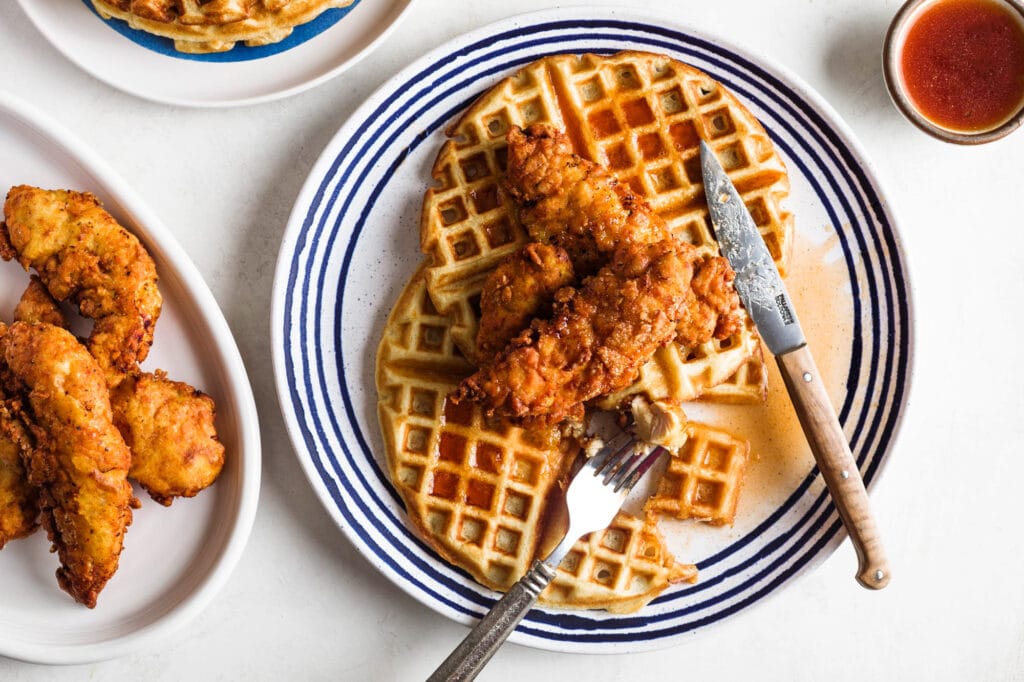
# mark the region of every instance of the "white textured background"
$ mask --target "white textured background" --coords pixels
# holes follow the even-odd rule
[[[1024,534],[1020,526],[1024,455],[1024,367],[1021,348],[1024,271],[1024,132],[982,148],[960,148],[933,141],[904,121],[888,101],[879,65],[883,35],[898,1],[844,3],[810,0],[679,2],[668,0],[619,0],[716,33],[794,72],[822,94],[846,120],[865,148],[896,207],[915,295],[917,331],[910,405],[894,452],[873,499],[894,572],[893,583],[882,593],[869,593],[854,584],[854,552],[846,543],[823,566],[765,603],[688,644],[653,653],[615,656],[569,656],[508,645],[479,679],[665,680],[732,679],[783,680],[1024,680]],[[256,394],[263,436],[263,488],[255,527],[243,560],[225,589],[190,627],[153,647],[124,658],[94,665],[53,668],[0,659],[0,680],[412,680],[424,678],[466,631],[406,596],[375,571],[332,524],[301,472],[281,419],[272,376],[268,317],[275,261],[289,210],[315,158],[350,112],[384,80],[424,52],[461,33],[515,12],[579,3],[419,0],[388,40],[357,66],[315,90],[278,102],[231,110],[191,110],[149,103],[112,89],[76,68],[50,47],[13,2],[0,2],[0,85],[53,115],[111,163],[175,234],[208,282],[236,336]]]

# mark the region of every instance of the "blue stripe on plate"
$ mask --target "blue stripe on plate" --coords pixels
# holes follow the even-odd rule
[[[232,49],[224,52],[201,54],[191,54],[179,52],[175,49],[173,40],[130,27],[127,22],[117,19],[103,19],[96,10],[91,0],[81,0],[95,15],[117,33],[144,48],[163,55],[185,60],[222,63],[246,61],[264,58],[287,51],[304,43],[331,27],[343,18],[359,4],[360,0],[355,0],[352,5],[342,8],[332,8],[325,11],[309,22],[295,27],[289,36],[278,42],[263,46],[249,47],[240,42]]]
[[[867,481],[876,470],[896,424],[906,381],[908,336],[900,327],[909,314],[901,262],[885,262],[897,253],[895,239],[871,183],[838,133],[806,102],[777,78],[738,55],[686,34],[633,22],[588,21],[547,23],[524,27],[455,51],[399,86],[366,118],[345,143],[319,187],[302,226],[291,268],[285,308],[285,331],[292,328],[295,285],[302,278],[302,301],[308,301],[314,288],[313,337],[306,338],[308,304],[300,307],[300,342],[302,363],[308,367],[308,352],[313,349],[317,380],[326,387],[324,349],[319,346],[325,292],[313,282],[323,282],[328,260],[358,187],[381,158],[393,168],[469,100],[440,113],[396,158],[389,157],[389,146],[403,129],[460,88],[470,91],[487,76],[504,72],[541,56],[531,48],[551,46],[550,53],[570,51],[567,42],[616,40],[695,57],[717,67],[708,71],[728,87],[772,114],[772,122],[794,137],[819,170],[827,165],[802,134],[811,133],[855,195],[860,214],[854,213],[843,189],[830,173],[823,173],[849,221],[867,275],[872,326],[871,348],[878,349],[883,337],[887,343],[880,405],[863,399],[853,438],[861,463],[868,462]],[[296,374],[290,338],[285,334],[287,375],[293,377],[291,393],[301,430],[322,481],[366,553],[446,608],[462,613],[479,613],[465,604],[489,605],[479,589],[452,579],[452,568],[422,561],[424,546],[377,494],[361,467],[369,463],[383,489],[391,492],[359,427],[344,375],[340,314],[343,309],[344,286],[355,248],[375,199],[385,190],[390,171],[379,181],[353,227],[344,255],[333,327],[338,375],[348,424],[359,446],[356,458],[332,410],[321,416],[315,409],[304,419],[303,397],[315,402],[316,396],[309,371]],[[822,492],[792,528],[765,543],[761,550],[707,582],[660,598],[657,603],[681,601],[736,576],[785,547],[799,531],[796,543],[748,579],[706,600],[651,617],[593,618],[575,614],[532,612],[530,621],[561,629],[554,631],[523,625],[521,631],[542,639],[602,642],[660,639],[698,628],[725,617],[761,599],[799,571],[829,543],[840,528],[833,509]],[[746,537],[705,561],[702,569],[723,561],[764,535],[801,499],[816,476],[812,473],[778,511]],[[813,171],[773,127],[768,132],[811,183],[834,225],[843,225]],[[707,616],[643,632],[607,632],[602,630],[640,627],[689,615],[720,605],[720,610]],[[400,121],[402,110],[383,116],[407,92],[406,102],[417,102],[433,92],[435,96]],[[854,258],[845,230],[837,230],[853,287],[857,285]],[[847,423],[861,376],[851,368],[851,386],[840,412]],[[343,189],[347,190],[339,217],[323,244],[320,240]],[[505,59],[438,92],[438,88],[475,67],[501,57]],[[778,91],[779,95],[748,88],[742,82],[753,74]],[[860,362],[860,297],[855,289],[855,356]],[[327,429],[344,452],[344,463],[329,456]],[[875,270],[879,265],[886,319],[881,321]],[[873,388],[879,360],[877,351],[870,356],[869,388]],[[402,564],[409,561],[427,577],[423,580],[411,576]],[[571,33],[582,28],[634,32],[642,35],[591,32]],[[384,548],[370,536],[370,530],[391,541],[392,548]],[[800,122],[799,131],[782,116],[774,121],[780,110]],[[365,156],[390,129],[390,135],[374,155]],[[891,378],[895,339],[899,349],[895,378]],[[297,393],[295,376],[304,376],[305,396]],[[523,36],[550,32],[561,34],[524,41]],[[858,215],[868,221],[871,251]],[[317,274],[311,268],[317,254],[324,257]],[[350,506],[362,513],[367,526],[361,526]],[[323,201],[329,185],[337,181],[327,203]],[[303,267],[306,245],[310,247],[310,261]],[[862,431],[874,407],[874,414],[861,441]],[[316,452],[328,458],[332,474]],[[311,434],[306,419],[310,419],[318,437]],[[425,579],[435,581],[440,590],[426,585]],[[886,420],[881,434],[876,433],[882,418]],[[443,596],[453,592],[462,602]],[[455,64],[479,51],[480,56]],[[729,605],[725,601],[749,593]],[[347,478],[353,474],[360,490]],[[515,59],[510,53],[529,52]],[[336,476],[345,493],[333,483]],[[499,48],[507,39],[515,44]],[[352,174],[365,162],[357,178]],[[897,388],[890,396],[890,382]],[[331,423],[325,431],[324,416]]]

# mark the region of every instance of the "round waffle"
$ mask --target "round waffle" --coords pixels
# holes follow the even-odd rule
[[[351,5],[354,0],[92,0],[93,5],[104,19],[115,18],[126,21],[131,27],[174,40],[175,49],[181,52],[198,54],[227,51],[240,41],[249,46],[260,46],[278,42],[289,36],[295,26],[309,22],[327,9]]]
[[[421,247],[431,260],[426,282],[436,309],[452,318],[452,339],[468,357],[474,358],[481,286],[491,268],[528,241],[526,233],[517,223],[511,202],[501,191],[506,156],[506,134],[511,127],[546,122],[566,131],[577,154],[603,165],[647,201],[681,239],[717,255],[706,206],[699,162],[699,139],[706,139],[714,148],[755,219],[777,264],[784,270],[792,245],[793,218],[782,205],[790,189],[785,167],[759,122],[730,92],[703,72],[664,56],[638,52],[624,52],[612,56],[556,55],[530,64],[485,92],[446,133],[449,139],[442,147],[431,171],[436,184],[426,192],[421,219]],[[751,358],[763,365],[752,323],[724,341],[714,341],[697,348],[676,347],[657,354],[645,367],[637,384],[615,396],[618,400],[643,391],[652,399],[691,400],[699,396],[716,398],[715,385],[729,383],[723,398],[732,401],[758,401],[764,398],[763,372],[738,372]]]
[[[481,408],[467,401],[455,406],[445,398],[473,369],[453,344],[450,319],[437,311],[427,293],[423,267],[411,278],[389,316],[378,351],[376,373],[379,415],[391,481],[404,503],[414,529],[437,553],[487,587],[504,591],[520,578],[536,558],[549,551],[565,532],[563,481],[579,446],[556,431],[528,431],[500,419],[485,417]],[[628,611],[642,607],[674,581],[696,579],[695,567],[676,563],[662,542],[652,520],[643,520],[620,513],[612,527],[579,540],[559,569],[555,582],[541,595],[541,602],[560,606]]]

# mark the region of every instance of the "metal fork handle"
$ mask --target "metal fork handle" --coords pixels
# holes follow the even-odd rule
[[[538,559],[524,576],[508,590],[489,612],[479,621],[462,642],[428,678],[427,682],[461,682],[475,679],[483,668],[536,602],[540,593],[553,581],[557,569]]]

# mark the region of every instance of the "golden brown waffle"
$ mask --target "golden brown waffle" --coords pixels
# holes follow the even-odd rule
[[[415,274],[392,311],[379,347],[377,359],[378,411],[384,436],[392,482],[405,503],[411,521],[422,536],[444,559],[470,573],[478,582],[495,589],[507,589],[529,568],[540,541],[539,533],[549,493],[557,483],[568,443],[537,436],[498,420],[485,420],[481,409],[467,402],[456,406],[446,402],[445,397],[471,369],[451,342],[448,319],[435,311],[427,295],[421,270]]]
[[[557,55],[532,63],[484,93],[446,133],[450,139],[442,147],[431,172],[437,185],[426,192],[421,219],[421,248],[432,260],[427,275],[429,292],[438,309],[452,318],[452,338],[468,357],[473,357],[478,320],[478,298],[487,272],[526,242],[526,233],[516,223],[513,207],[499,189],[505,169],[506,134],[511,127],[547,122],[567,131],[577,154],[604,165],[646,199],[678,236],[712,253],[719,251],[710,231],[699,163],[699,139],[708,139],[748,205],[777,263],[784,269],[792,240],[793,220],[782,204],[790,188],[784,165],[758,121],[731,93],[704,73],[664,56],[626,51],[609,57],[590,55]],[[645,368],[639,385],[624,393],[649,392],[652,399],[667,397],[680,401],[691,400],[734,374],[758,347],[750,324],[726,341],[663,352]],[[756,384],[744,399],[753,402],[761,397]],[[743,381],[735,381],[729,397],[737,399]]]
[[[411,522],[423,539],[445,559],[488,587],[504,591],[523,575],[541,549],[549,550],[564,532],[563,474],[578,446],[554,432],[530,432],[499,419],[484,418],[482,409],[467,401],[455,406],[444,399],[472,369],[452,342],[449,319],[435,309],[426,291],[423,267],[410,280],[391,313],[378,350],[376,375],[379,414],[391,480],[406,506]],[[572,573],[563,568],[545,601],[562,607],[637,609],[678,579],[691,579],[693,568],[675,564],[653,526],[642,520],[621,517],[603,540],[578,541],[570,557],[576,557]]]
[[[683,519],[696,519],[716,525],[732,525],[750,450],[749,443],[726,432],[704,424],[689,422],[687,426],[687,440],[685,445],[670,458],[667,469],[659,481],[656,492],[647,502],[644,508],[648,515],[660,515]]]
[[[705,391],[701,396],[702,400],[720,403],[745,404],[753,402],[763,403],[767,400],[768,386],[768,371],[764,359],[763,351],[759,339],[754,337],[755,347],[747,359],[732,375],[722,382]]]
[[[710,401],[734,403],[763,402],[767,394],[767,373],[763,360],[759,337],[752,331],[753,323],[748,317],[745,321],[748,329],[725,340],[712,339],[691,349],[674,343],[659,349],[641,369],[639,378],[634,384],[620,391],[598,398],[593,404],[600,409],[613,409],[625,403],[634,395],[645,394],[651,401],[666,400],[681,402],[699,398]]]
[[[628,613],[640,609],[671,584],[679,582],[696,582],[698,572],[694,565],[677,563],[665,547],[660,533],[651,519],[646,521],[620,511],[606,530],[586,536],[579,541],[561,563],[552,584],[540,595],[540,602],[548,605],[576,608],[601,608],[614,613]]]
[[[206,53],[231,50],[238,41],[248,46],[258,46],[276,43],[290,35],[295,26],[309,22],[327,9],[351,5],[354,0],[92,0],[94,7],[104,19],[114,18],[126,21],[131,27],[174,40],[175,48],[182,53]]]

